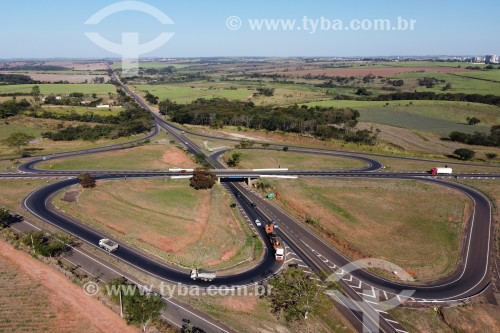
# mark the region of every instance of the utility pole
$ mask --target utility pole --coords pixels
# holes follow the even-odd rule
[[[123,307],[122,298],[121,287],[119,290],[120,294],[119,292],[120,306],[120,315],[122,319],[123,317]]]

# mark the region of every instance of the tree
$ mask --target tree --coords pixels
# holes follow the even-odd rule
[[[475,152],[472,150],[464,148],[461,148],[454,151],[455,156],[456,155],[462,160],[468,160],[472,159],[475,155]]]
[[[80,174],[77,178],[80,184],[83,188],[92,188],[96,187],[96,181],[94,177],[91,174],[87,173],[83,173],[85,174]]]
[[[15,149],[16,153],[20,153],[22,148],[28,146],[29,142],[34,139],[35,139],[35,137],[21,132],[16,132],[12,134],[6,139],[2,140],[5,144],[11,148]]]
[[[230,167],[234,167],[238,166],[241,161],[242,154],[238,152],[233,152],[232,156],[227,161],[227,165]]]
[[[202,189],[211,189],[217,180],[217,176],[209,171],[208,169],[204,168],[198,168],[194,170],[193,175],[190,179],[190,186],[191,186],[197,190]]]
[[[153,293],[134,293],[133,297],[126,297],[124,300],[124,309],[126,316],[127,323],[135,323],[140,324],[142,331],[145,332],[148,325],[160,316],[161,311],[166,308],[166,304],[162,301],[162,297],[160,295]]]
[[[308,276],[301,270],[297,268],[292,268],[287,270],[282,274],[270,280],[269,284],[273,287],[272,292],[268,297],[271,303],[271,312],[279,318],[282,312],[288,322],[298,320],[307,319],[309,314],[312,313],[320,307],[323,295],[321,289],[317,286],[317,282]]]
[[[475,117],[468,117],[466,118],[468,125],[476,125],[480,123],[481,122],[480,119],[479,119]]]
[[[367,90],[367,89],[363,87],[364,88],[358,88],[356,92],[356,95],[361,96],[368,96],[372,94]]]
[[[285,152],[287,152],[289,149],[289,147],[287,146],[285,146],[281,149]]]
[[[31,92],[31,94],[33,97],[38,106],[40,105],[40,94],[41,94],[39,86],[33,86]]]

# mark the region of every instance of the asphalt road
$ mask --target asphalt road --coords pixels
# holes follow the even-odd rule
[[[352,300],[357,301],[365,300],[367,294],[378,294],[378,299],[387,300],[398,296],[402,291],[413,290],[409,302],[445,302],[465,299],[481,292],[488,286],[490,279],[488,270],[490,245],[492,237],[492,222],[490,202],[484,195],[466,186],[441,180],[442,176],[431,176],[426,173],[375,172],[383,166],[378,161],[363,155],[382,156],[377,154],[364,154],[322,149],[309,149],[301,147],[289,146],[291,151],[309,154],[328,155],[362,160],[367,164],[366,168],[358,170],[300,171],[285,171],[259,172],[243,170],[221,170],[225,167],[219,160],[220,153],[209,156],[192,141],[185,137],[183,130],[165,121],[155,113],[155,132],[159,127],[165,130],[184,146],[191,154],[204,154],[209,162],[217,168],[216,173],[221,176],[234,176],[249,177],[263,175],[290,175],[304,177],[347,177],[356,178],[365,177],[381,179],[410,179],[436,183],[443,186],[451,187],[468,195],[474,203],[474,211],[469,222],[460,263],[453,273],[437,281],[421,285],[386,280],[361,269],[351,272],[340,280],[340,284]],[[340,253],[334,250],[292,217],[267,201],[238,184],[225,184],[231,192],[243,194],[235,198],[250,219],[259,217],[264,221],[271,220],[279,222],[280,227],[278,233],[285,243],[288,250],[314,271],[332,274],[337,273],[350,261]],[[25,199],[24,204],[33,214],[95,246],[104,235],[54,210],[49,203],[50,195],[75,183],[76,179],[66,179],[35,191]],[[164,280],[183,283],[190,285],[194,284],[187,271],[158,261],[123,243],[112,255],[141,270]],[[203,287],[210,285],[227,286],[244,285],[261,281],[280,270],[282,264],[274,260],[271,247],[265,239],[266,255],[260,263],[247,271],[234,275],[217,277],[212,283],[194,283]],[[345,314],[357,318],[357,327],[355,319],[349,318],[359,330],[364,329],[371,331],[404,332],[403,328],[397,328],[397,323],[389,323],[391,316],[386,316],[376,307],[364,303],[356,305],[356,309]],[[179,173],[132,171],[91,171],[101,179],[110,179],[140,177],[161,177],[177,175]],[[12,177],[75,176],[80,171],[43,171],[34,169],[39,159],[20,166],[19,170],[26,174],[0,175],[0,177]],[[76,156],[90,153],[120,149],[121,147],[108,146],[101,149],[74,152],[50,156],[54,158]],[[459,177],[473,177],[494,178],[499,177],[500,173],[481,175],[465,173]],[[125,90],[129,93],[145,108],[150,109],[140,98],[124,86]],[[263,228],[255,228],[259,237],[264,238]],[[379,324],[372,318],[382,314],[382,320]],[[360,323],[363,316],[371,318],[365,323]],[[250,203],[255,203],[258,207],[252,207]],[[415,158],[401,158],[420,161]],[[210,136],[203,136],[208,138],[218,138]]]

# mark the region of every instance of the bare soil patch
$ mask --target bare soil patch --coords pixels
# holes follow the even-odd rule
[[[62,201],[69,202],[76,202],[77,197],[81,192],[82,191],[72,190],[74,191],[69,191],[64,193],[63,197],[61,199]]]
[[[65,276],[42,263],[32,258],[27,254],[14,249],[11,245],[0,240],[0,318],[0,331],[34,331],[38,332],[47,331],[58,333],[103,332],[103,333],[140,332],[135,328],[127,325],[118,315],[94,298],[88,296],[84,293],[82,288],[71,283]]]

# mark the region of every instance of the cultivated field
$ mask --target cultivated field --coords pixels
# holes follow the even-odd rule
[[[415,181],[345,180],[299,179],[275,182],[275,188],[280,194],[278,203],[303,221],[310,220],[309,226],[331,244],[353,259],[364,257],[384,258],[406,269],[418,280],[432,279],[449,273],[454,267],[457,259],[460,235],[466,219],[470,211],[470,204],[466,196],[443,187]],[[434,200],[438,195],[440,200]]]
[[[125,321],[109,309],[98,300],[85,295],[82,288],[73,284],[62,274],[53,270],[46,265],[15,249],[9,244],[0,241],[0,332],[45,332],[64,333],[97,332],[107,333],[112,332],[139,332],[139,330],[126,325]]]
[[[69,94],[75,92],[86,94],[91,94],[95,93],[104,95],[110,93],[115,93],[116,91],[114,86],[110,84],[37,84],[40,88],[41,94],[47,95],[50,94]],[[13,93],[23,93],[29,95],[32,89],[35,84],[21,84],[17,85],[0,85],[0,94]]]
[[[237,150],[226,153],[225,158],[230,158],[234,151],[241,153],[241,162],[238,167],[242,169],[277,168],[287,168],[295,170],[330,170],[353,169],[358,169],[366,167],[366,163],[355,159],[297,153],[272,150]]]
[[[231,200],[228,193],[219,185],[210,191],[197,191],[189,187],[187,180],[139,179],[129,179],[125,181],[100,181],[95,189],[82,191],[78,185],[67,192],[78,191],[69,196],[73,197],[78,193],[74,202],[63,201],[64,193],[58,196],[55,202],[60,209],[121,240],[174,263],[187,267],[224,268],[231,267],[243,261],[250,262],[259,258],[254,257],[259,240],[252,237],[247,227],[242,224],[229,207]]]

